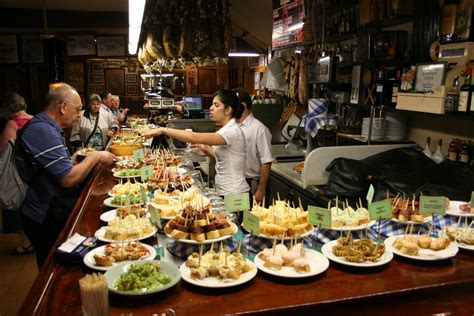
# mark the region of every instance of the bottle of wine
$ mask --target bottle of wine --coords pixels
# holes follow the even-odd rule
[[[394,80],[392,84],[391,102],[392,106],[396,106],[398,99],[398,93],[400,85],[401,79],[401,71],[398,69]]]
[[[432,158],[433,154],[433,153],[430,148],[430,144],[431,138],[428,136],[426,140],[426,144],[424,149],[423,152],[427,157]]]
[[[437,163],[439,164],[445,160],[445,156],[442,153],[442,139],[439,139],[438,142],[437,148],[431,159]]]
[[[439,40],[440,44],[454,43],[455,39],[455,29],[456,17],[458,5],[456,0],[445,0],[443,5],[441,9],[441,17],[439,31],[439,36],[440,36]]]
[[[458,109],[459,99],[460,95],[459,80],[459,76],[455,76],[453,80],[453,85],[449,92],[447,94],[445,104],[445,113],[449,113],[456,112]]]
[[[383,73],[381,70],[378,72],[378,76],[376,80],[376,100],[375,105],[378,107],[382,106],[384,102],[383,103],[384,93],[384,80]]]
[[[460,93],[459,98],[458,112],[462,112],[466,113],[470,111],[472,99],[472,91],[473,89],[471,84],[472,76],[472,69],[469,65],[466,70],[466,76],[464,80],[464,84],[462,85]]]

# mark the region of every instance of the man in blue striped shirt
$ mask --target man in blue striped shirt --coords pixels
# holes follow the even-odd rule
[[[21,208],[21,220],[25,232],[35,248],[38,266],[41,267],[46,259],[67,219],[69,208],[65,215],[58,212],[71,190],[83,181],[98,162],[111,164],[116,156],[106,151],[100,151],[88,156],[80,163],[76,163],[76,153],[71,158],[66,145],[63,128],[72,127],[79,118],[82,105],[81,98],[75,89],[63,82],[52,86],[47,96],[47,105],[44,111],[34,116],[24,130],[21,139],[25,153],[29,157],[24,157],[17,151],[17,164],[19,172],[22,178],[29,186],[25,200]],[[31,181],[36,177],[40,181]]]

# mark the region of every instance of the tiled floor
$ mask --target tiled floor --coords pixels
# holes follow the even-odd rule
[[[38,271],[34,254],[30,255],[14,256],[9,255],[9,251],[21,242],[17,234],[10,234],[0,233],[0,316],[5,316],[16,315],[22,303],[38,273]],[[1,226],[1,218],[0,223]]]

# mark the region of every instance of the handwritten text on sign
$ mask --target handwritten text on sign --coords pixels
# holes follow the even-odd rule
[[[373,220],[377,220],[381,219],[390,218],[392,214],[392,206],[390,201],[388,200],[381,200],[383,201],[374,202],[370,204],[369,205],[369,209],[370,219]]]
[[[441,215],[445,214],[446,204],[446,198],[442,196],[421,196],[420,199],[420,213],[425,214],[430,214]]]
[[[259,236],[259,217],[256,215],[248,211],[244,211],[243,216],[243,226],[254,235]]]
[[[331,228],[332,225],[331,210],[308,205],[309,219],[309,223],[316,226],[320,226],[324,227]]]
[[[240,194],[229,194],[224,196],[225,207],[227,211],[245,211],[250,209],[249,193],[242,193]]]
[[[154,165],[148,165],[148,166],[141,168],[140,171],[141,180],[144,182],[148,179],[152,177],[154,173],[153,166]]]

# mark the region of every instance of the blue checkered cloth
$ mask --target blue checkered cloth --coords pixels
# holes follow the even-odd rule
[[[267,248],[272,248],[273,244],[273,239],[264,238],[255,236],[248,234],[246,234],[242,240],[242,248],[243,248],[255,253],[259,253],[260,252]],[[309,235],[308,237],[301,238],[296,241],[301,242],[302,240],[306,248],[313,248],[312,239]],[[290,245],[290,240],[283,241],[287,247]],[[281,244],[281,239],[276,241]]]
[[[194,252],[199,253],[199,245],[189,244],[181,242],[177,240],[169,240],[166,245],[167,250],[172,254],[180,258],[186,258]],[[235,251],[237,247],[238,243],[234,238],[228,238],[230,239],[223,240],[222,243],[223,246],[228,247],[231,252]],[[203,254],[210,249],[212,244],[204,244],[203,249]],[[216,250],[220,249],[221,242],[215,242],[214,245],[214,249]]]
[[[315,137],[319,130],[321,128],[325,126],[337,126],[337,116],[320,116],[327,113],[328,107],[330,101],[327,99],[310,99],[308,102],[308,111],[309,113],[303,116],[300,126],[305,128],[305,131],[313,137]]]

